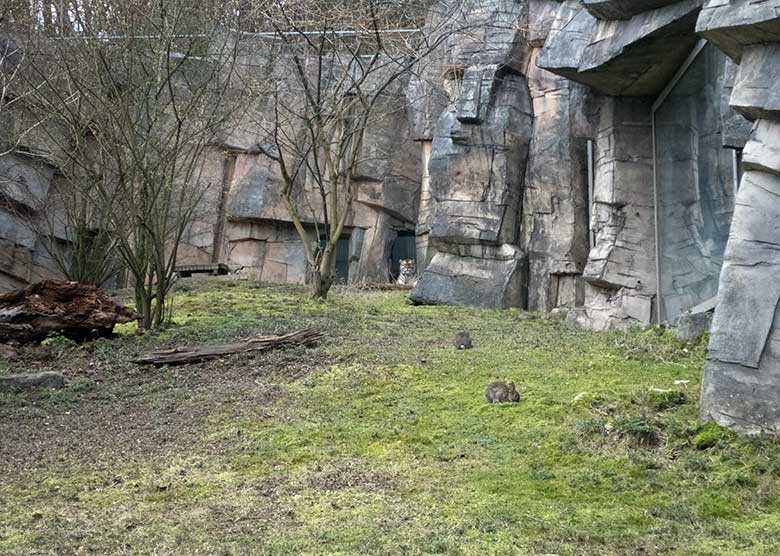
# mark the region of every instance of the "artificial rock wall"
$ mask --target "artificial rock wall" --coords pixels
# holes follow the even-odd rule
[[[780,219],[780,97],[775,82],[780,70],[780,0],[563,0],[469,0],[466,15],[468,30],[449,37],[445,47],[418,75],[386,99],[399,105],[391,117],[370,127],[365,144],[367,162],[359,172],[359,191],[349,226],[348,265],[350,282],[389,280],[388,255],[399,233],[415,232],[420,279],[411,297],[417,302],[568,311],[568,323],[600,330],[654,321],[657,303],[652,105],[703,36],[729,56],[721,81],[713,85],[723,98],[718,123],[706,132],[719,134],[723,145],[743,149],[743,175],[723,264],[703,396],[703,416],[747,432],[776,431],[780,417],[772,393],[780,384],[780,291],[777,223]],[[182,248],[181,263],[224,262],[246,274],[269,282],[303,282],[306,274],[303,247],[278,196],[281,180],[271,162],[258,153],[259,123],[270,111],[261,98],[247,105],[206,154],[204,177],[210,185]],[[8,213],[0,211],[0,288],[20,285],[50,271],[41,248]],[[285,70],[281,67],[270,68],[261,45],[242,59],[244,78]],[[56,164],[43,164],[35,173],[42,200],[56,182]],[[703,250],[696,240],[697,218],[684,219],[680,231],[688,249]],[[702,145],[689,144],[680,162],[693,174]],[[21,177],[39,162],[28,159],[3,158]],[[694,215],[702,196],[691,190],[679,214]],[[312,221],[318,219],[317,199],[311,186],[302,193],[310,198]],[[21,198],[13,200],[31,210],[41,210],[40,200]],[[593,189],[588,183],[589,144],[593,167]],[[31,137],[30,152],[46,150]],[[755,125],[749,137],[745,125],[746,117]]]
[[[699,5],[695,2],[662,2],[650,9],[628,9],[612,2],[479,1],[479,25],[493,30],[483,42],[458,41],[441,58],[435,69],[440,76],[463,74],[459,96],[429,93],[423,106],[416,106],[418,141],[432,140],[429,169],[432,197],[416,228],[429,260],[412,298],[420,302],[466,304],[494,307],[520,306],[533,310],[570,309],[570,323],[604,330],[653,320],[656,285],[651,105],[698,40],[693,32]],[[594,178],[593,189],[589,191],[587,169],[590,143]],[[508,98],[513,112],[505,113]]]
[[[697,31],[728,54],[739,66],[731,97],[731,106],[755,123],[743,152],[743,173],[720,279],[719,301],[714,316],[702,394],[702,417],[747,433],[779,433],[780,429],[780,406],[777,402],[777,393],[780,388],[780,226],[780,96],[776,84],[780,69],[780,0],[758,1],[739,0],[727,3],[712,1],[705,3],[698,22]]]
[[[247,98],[224,127],[215,145],[206,152],[204,171],[210,185],[184,241],[182,264],[224,263],[242,275],[267,282],[304,283],[307,273],[304,245],[293,225],[280,195],[284,183],[275,163],[263,154],[258,146],[269,140],[264,126],[273,118],[272,98]],[[418,145],[411,140],[410,118],[405,100],[403,82],[382,99],[380,111],[388,117],[372,123],[366,132],[361,160],[354,177],[356,195],[344,238],[348,245],[348,281],[352,283],[371,282],[387,282],[391,277],[389,254],[399,233],[411,233],[415,230],[420,194],[421,159]],[[252,82],[288,72],[284,58],[273,55],[267,40],[259,39],[254,42],[247,39],[243,43],[236,71],[240,77],[238,83]],[[314,223],[323,220],[319,192],[306,176],[303,181],[299,199],[305,222],[314,238]]]
[[[223,263],[243,275],[268,282],[303,283],[307,277],[304,247],[279,196],[283,181],[273,162],[258,151],[257,144],[264,140],[264,126],[274,112],[268,98],[251,98],[242,91],[233,91],[244,99],[214,142],[205,149],[198,184],[203,193],[180,247],[177,264],[184,265]],[[399,234],[415,232],[422,174],[419,145],[411,140],[411,120],[406,106],[404,83],[388,94],[382,112],[389,116],[374,124],[367,131],[356,182],[357,194],[345,236],[348,246],[349,282],[386,282],[391,279],[389,253]],[[35,214],[45,215],[56,209],[55,202],[61,158],[47,137],[53,131],[27,133],[16,154],[0,157],[0,290],[7,290],[48,277],[62,277],[57,267],[47,254],[37,229]],[[282,62],[272,60],[267,41],[247,42],[243,43],[236,71],[241,75],[235,82],[245,83],[287,71]],[[13,139],[33,117],[16,108],[0,115],[0,153],[6,136]],[[312,183],[304,183],[302,194],[310,226],[322,218],[319,197]],[[68,229],[58,229],[54,240],[66,245],[70,239]]]
[[[449,37],[446,47],[426,68],[425,74],[412,85],[412,105],[417,111],[415,122],[418,141],[431,142],[428,165],[430,198],[423,217],[418,221],[417,232],[426,251],[417,258],[430,259],[412,295],[415,302],[467,305],[498,308],[523,304],[527,284],[527,260],[518,243],[523,178],[527,162],[533,122],[531,99],[523,70],[527,51],[518,34],[516,23],[522,14],[523,4],[506,1],[476,3],[468,15],[476,23],[480,39],[475,41],[471,31]]]
[[[542,310],[575,305],[584,293],[580,277],[586,263],[588,247],[587,188],[585,146],[587,136],[595,130],[595,114],[590,92],[584,87],[540,69],[534,61],[556,20],[559,2],[542,0],[527,1],[478,1],[468,13],[468,22],[479,26],[481,40],[473,41],[473,31],[452,37],[448,47],[409,90],[414,94],[415,128],[417,141],[430,141],[430,196],[417,225],[418,245],[424,246],[417,259],[428,261],[411,299],[423,303],[463,304],[494,308],[519,307]]]

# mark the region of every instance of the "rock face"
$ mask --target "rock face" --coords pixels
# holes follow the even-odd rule
[[[463,17],[452,25],[468,29],[447,37],[443,48],[411,79],[386,95],[390,116],[367,130],[355,204],[338,261],[345,281],[389,281],[395,258],[415,258],[422,273],[411,296],[416,302],[500,308],[514,306],[566,315],[567,324],[602,330],[664,320],[718,301],[711,328],[711,341],[702,399],[702,416],[746,433],[780,430],[780,313],[780,87],[780,0],[463,0]],[[205,154],[204,176],[219,186],[209,190],[182,247],[182,262],[226,262],[254,277],[267,281],[302,282],[306,275],[302,245],[279,198],[280,175],[258,151],[259,122],[269,114],[267,99],[257,99]],[[33,279],[33,270],[48,268],[41,249],[12,212],[0,208],[0,288],[19,285]],[[56,152],[44,158],[22,155],[0,159],[0,172],[29,187],[7,191],[4,197],[30,214],[43,209],[56,181]],[[246,80],[269,60],[261,40],[238,63]],[[313,186],[302,190],[311,208],[310,224],[323,219]],[[44,136],[26,138],[30,153],[46,151]],[[428,30],[436,29],[445,0],[430,11]],[[696,318],[682,327],[686,338],[707,325]],[[268,72],[286,72],[281,61]],[[14,128],[7,120],[0,121],[3,130]]]
[[[582,3],[586,10],[592,15],[597,18],[611,20],[629,19],[647,10],[651,10],[675,3],[678,0],[583,0]]]
[[[463,304],[499,308],[523,304],[527,280],[525,255],[518,245],[523,184],[533,126],[533,110],[523,61],[527,54],[517,29],[523,6],[515,1],[479,2],[469,16],[480,22],[486,36],[491,36],[490,45],[469,41],[465,32],[462,37],[454,36],[449,48],[427,69],[449,77],[432,97],[442,99],[441,114],[433,126],[430,111],[419,116],[416,131],[421,141],[432,140],[428,165],[430,200],[417,225],[418,242],[428,250],[421,258],[431,259],[410,298],[419,303]]]
[[[527,309],[547,311],[560,307],[573,307],[583,302],[584,284],[580,278],[587,260],[589,244],[588,221],[587,142],[596,126],[598,101],[586,87],[540,69],[534,62],[540,50],[534,48],[528,72],[528,81],[533,103],[534,127],[526,173],[522,211],[523,223],[521,244],[528,253],[529,266]]]
[[[516,306],[566,315],[567,324],[603,330],[665,320],[718,303],[712,322],[710,352],[703,388],[702,416],[744,432],[779,431],[780,419],[776,393],[780,385],[780,236],[780,87],[780,0],[464,0],[460,26],[469,28],[446,38],[443,49],[385,99],[393,114],[367,131],[354,209],[339,260],[348,282],[389,281],[394,258],[416,258],[421,275],[411,298],[420,303],[469,305],[493,308]],[[204,175],[219,186],[208,192],[184,243],[182,262],[227,262],[250,276],[269,281],[302,282],[306,274],[302,245],[279,198],[280,175],[258,152],[259,121],[269,114],[267,99],[257,99],[206,153]],[[38,157],[46,148],[45,133],[25,138],[29,153],[0,158],[0,174],[28,187],[7,190],[5,200],[29,213],[41,212],[57,182],[56,153]],[[0,207],[0,288],[27,283],[48,267],[41,248],[12,212]],[[239,65],[248,80],[267,54],[261,42],[243,56]],[[312,224],[322,219],[313,187],[304,187]],[[0,122],[8,133],[29,115],[17,114]],[[429,30],[438,25],[443,1],[429,13]],[[282,62],[268,72],[286,72]]]
[[[780,385],[780,318],[780,283],[777,223],[780,219],[780,118],[775,82],[780,49],[780,0],[761,1],[736,0],[726,4],[715,1],[706,2],[696,29],[740,63],[731,99],[733,107],[755,122],[753,130],[745,147],[742,177],[720,278],[719,300],[712,324],[710,345],[702,392],[702,417],[745,433],[777,433],[780,429],[780,405],[776,396]]]
[[[429,197],[424,189],[417,229],[420,260],[430,261],[411,298],[424,303],[466,304],[495,308],[514,306],[545,310],[561,306],[573,306],[582,298],[583,288],[580,278],[588,256],[588,217],[585,144],[597,121],[592,95],[586,88],[540,69],[534,62],[556,19],[559,3],[551,0],[535,0],[524,7],[520,1],[478,1],[468,20],[480,22],[490,40],[478,43],[459,37],[418,83],[412,83],[411,91],[425,90],[437,74],[452,77],[438,89],[429,85],[424,103],[415,103],[417,140],[431,142],[428,168]]]
[[[701,0],[686,0],[675,2],[624,2],[632,5],[633,9],[623,14],[635,13],[630,18],[616,21],[598,19],[592,15],[592,7],[586,3],[584,8],[577,0],[568,0],[562,4],[554,28],[557,32],[549,38],[537,62],[540,67],[585,84],[610,95],[635,96],[656,96],[672,77],[698,40],[693,32]],[[656,9],[638,8],[645,4],[670,4]],[[602,2],[602,4],[616,4],[616,2]]]
[[[691,314],[684,314],[677,317],[673,320],[673,324],[677,338],[681,341],[686,342],[693,342],[710,331],[713,315],[711,311]]]

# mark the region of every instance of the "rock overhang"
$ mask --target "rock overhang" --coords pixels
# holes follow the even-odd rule
[[[601,93],[614,96],[656,97],[671,79],[700,38],[696,35],[696,26],[703,0],[684,0],[641,11],[626,19],[600,19],[594,16],[590,8],[572,1],[563,3],[559,10],[556,32],[550,36],[536,62],[539,67],[588,86]],[[635,2],[636,8],[649,6],[654,3]]]
[[[616,20],[621,19],[629,19],[638,14],[644,11],[660,8],[674,3],[678,0],[582,0],[583,7],[593,16],[600,19]]]
[[[714,44],[737,62],[740,62],[745,47],[755,45],[776,42],[780,42],[780,3],[776,0],[708,0],[703,7],[696,26],[696,33]]]

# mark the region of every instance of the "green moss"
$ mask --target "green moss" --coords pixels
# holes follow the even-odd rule
[[[707,422],[702,425],[692,440],[693,445],[698,449],[702,450],[711,448],[724,441],[735,438],[734,433],[727,429],[713,422]]]
[[[684,404],[688,402],[688,396],[683,392],[678,390],[666,389],[652,389],[647,392],[646,401],[655,411],[664,411]]]

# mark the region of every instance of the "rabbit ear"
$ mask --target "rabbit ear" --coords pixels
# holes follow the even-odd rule
[[[508,383],[509,388],[512,390],[516,389],[515,388],[515,383],[513,382],[509,382],[511,383]]]

